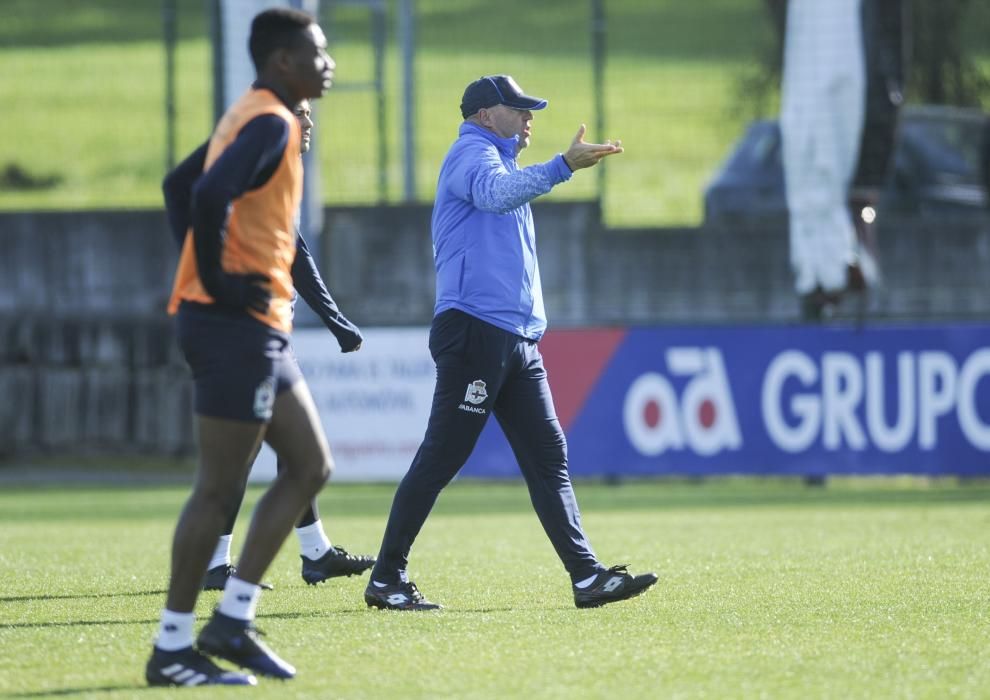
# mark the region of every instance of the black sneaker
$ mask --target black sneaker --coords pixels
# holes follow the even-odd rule
[[[573,587],[575,604],[578,608],[592,608],[634,597],[642,593],[656,583],[659,577],[654,573],[647,573],[635,576],[628,573],[626,565],[617,565],[598,575],[598,579],[591,585],[583,589]]]
[[[323,556],[315,560],[302,556],[302,577],[307,584],[314,585],[329,578],[355,575],[360,574],[373,567],[376,561],[374,557],[365,555],[351,555],[343,548],[339,546],[332,546]]]
[[[369,582],[364,595],[365,601],[369,607],[392,610],[433,610],[442,609],[441,605],[426,600],[413,582],[400,583],[383,587],[376,586],[374,582]]]
[[[257,679],[253,675],[224,670],[216,665],[206,657],[191,647],[175,651],[166,651],[155,648],[146,666],[145,677],[149,685],[154,686],[240,685],[257,685]]]
[[[229,577],[236,574],[236,567],[229,564],[224,564],[209,569],[203,579],[202,590],[208,591],[215,590],[223,590]],[[272,584],[265,582],[260,582],[260,587],[265,590],[273,590]]]
[[[260,633],[252,623],[229,617],[215,610],[213,617],[201,631],[197,639],[197,646],[202,652],[225,659],[240,666],[254,671],[262,675],[283,679],[294,678],[296,671],[294,667],[280,658],[259,639]]]

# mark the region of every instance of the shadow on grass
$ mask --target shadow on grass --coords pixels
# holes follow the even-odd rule
[[[115,620],[92,620],[56,621],[0,623],[0,630],[9,629],[30,629],[67,628],[97,626],[142,625],[153,626],[159,623],[158,619],[135,620],[131,619],[117,619]],[[362,608],[344,610],[272,613],[258,616],[258,621],[269,620],[291,620],[305,618],[329,618],[343,615],[362,614],[366,611]],[[90,596],[52,596],[49,598],[73,598]],[[35,599],[42,600],[46,597],[39,597]],[[166,593],[164,591],[154,593]]]
[[[499,607],[477,608],[459,608],[447,607],[437,612],[444,615],[470,615],[479,614],[502,613],[517,612],[519,609],[508,606],[503,606]]]
[[[315,611],[289,612],[258,614],[257,621],[270,620],[294,620],[306,618],[329,618],[354,615],[359,614],[366,614],[368,612],[363,605],[361,607]]]
[[[74,0],[47,0],[43,3],[32,0],[6,0],[5,5],[13,5],[7,8],[4,25],[0,30],[0,43],[10,47],[49,47],[74,46],[83,44],[103,47],[109,44],[121,45],[136,42],[163,41],[162,2],[141,3],[130,0],[102,0],[98,3],[85,3]],[[202,0],[177,0],[176,17],[181,38],[198,38],[207,36],[209,28],[209,15]]]
[[[306,618],[318,619],[357,615],[382,616],[428,617],[432,614],[437,615],[471,615],[514,612],[518,609],[508,606],[496,606],[480,608],[446,608],[434,611],[403,611],[371,610],[362,606],[349,609],[316,611],[272,613],[259,615],[256,621],[261,622],[268,620],[294,620]],[[159,620],[155,619],[135,620],[122,620],[91,620],[12,623],[0,623],[0,630],[11,629],[42,629],[99,626],[138,625],[149,626],[158,624]],[[574,609],[569,606],[561,606],[559,610],[568,611]],[[63,598],[76,596],[55,596]]]
[[[700,478],[671,477],[622,479],[616,483],[577,477],[574,488],[582,513],[636,511],[666,512],[689,509],[828,508],[923,507],[990,504],[990,479],[899,477],[829,477],[824,485],[808,486],[798,477],[750,477],[715,476]],[[84,522],[89,519],[129,521],[166,519],[172,523],[187,494],[187,488],[160,483],[71,485],[64,482],[26,486],[19,485],[4,489],[0,497],[4,510],[0,521],[23,522],[34,520]],[[529,514],[534,510],[523,480],[488,480],[466,477],[454,482],[440,494],[433,513],[451,516]],[[371,517],[385,521],[397,486],[387,483],[350,483],[333,485],[320,495],[320,509],[337,517]],[[130,506],[126,491],[138,493],[161,492],[161,497],[153,506],[140,499]],[[251,485],[246,503],[252,504],[267,487]],[[84,510],[77,507],[82,501],[88,505]]]
[[[152,688],[148,686],[139,684],[122,684],[120,685],[71,688],[53,689],[7,694],[3,697],[12,698],[59,697],[96,693],[130,692],[145,690],[151,690]]]
[[[607,27],[613,40],[608,44],[609,55],[660,56],[670,58],[747,60],[769,37],[771,24],[764,13],[742,2],[735,8],[721,7],[717,12],[689,3],[669,3],[659,8],[643,2],[642,7],[627,4],[611,10]],[[480,0],[459,1],[418,8],[418,44],[423,51],[462,54],[466,47],[482,45],[492,36],[502,36],[503,50],[539,56],[570,56],[590,64],[590,48],[586,40],[592,16],[583,8],[575,12],[563,11],[572,4],[562,0],[540,4],[516,0],[509,4],[526,13],[526,22],[519,22],[515,11],[491,14],[482,23],[474,21],[487,5]],[[109,45],[123,46],[137,42],[163,42],[164,28],[161,2],[135,2],[131,0],[101,0],[97,3],[74,0],[4,0],[9,7],[0,30],[0,44],[10,47],[65,47],[88,45],[98,51]],[[364,41],[370,28],[367,13],[340,13],[326,10],[319,16],[333,44]],[[208,4],[200,0],[175,0],[178,37],[184,40],[209,38],[211,20]],[[389,22],[398,21],[393,9]]]
[[[164,595],[168,591],[163,589],[157,590],[126,592],[113,592],[87,593],[56,595],[32,595],[10,596],[0,596],[0,603],[8,602],[29,601],[54,600],[62,600],[100,598],[134,597],[154,595]]]
[[[58,622],[52,621],[47,622],[15,623],[4,623],[0,624],[0,630],[9,629],[38,629],[61,628],[69,628],[95,626],[109,626],[132,625],[153,626],[159,623],[159,619],[133,620],[128,620],[121,619],[117,620],[89,620],[67,621]]]

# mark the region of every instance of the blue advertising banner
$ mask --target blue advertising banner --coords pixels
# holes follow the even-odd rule
[[[990,326],[981,323],[929,326],[890,326],[858,328],[837,326],[781,326],[648,328],[551,332],[542,345],[560,419],[568,438],[570,470],[576,476],[630,475],[789,474],[798,475],[863,474],[990,475]],[[463,475],[499,477],[519,475],[515,461],[495,421],[490,421]],[[582,359],[583,347],[596,350]]]

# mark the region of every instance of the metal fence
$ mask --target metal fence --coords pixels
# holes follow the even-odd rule
[[[549,98],[550,109],[535,115],[533,145],[519,157],[522,163],[538,162],[566,149],[581,123],[588,124],[588,140],[622,139],[627,151],[597,172],[582,173],[549,195],[550,199],[601,199],[608,223],[620,226],[699,223],[702,188],[753,111],[739,88],[772,38],[772,23],[759,2],[720,0],[694,9],[687,3],[634,0],[507,0],[496,7],[481,1],[414,0],[412,23],[402,22],[402,1],[369,4],[323,0],[320,13],[338,63],[339,86],[320,104],[325,199],[331,202],[370,201],[384,190],[388,201],[412,197],[421,201],[431,199],[440,163],[461,122],[458,107],[464,86],[483,74],[511,73],[529,93]],[[384,86],[385,134],[379,142],[369,132],[376,122],[374,93],[349,89],[352,82],[367,85],[373,82],[374,8],[383,4],[386,17]],[[411,31],[414,52],[412,101],[403,94],[405,29]],[[383,142],[387,165],[384,175],[377,171],[376,144]],[[404,136],[411,107],[413,122],[412,163]]]
[[[551,107],[535,116],[533,145],[519,157],[523,164],[541,161],[566,148],[581,122],[589,125],[588,139],[622,138],[627,152],[610,160],[601,172],[583,172],[547,196],[551,199],[601,199],[608,225],[633,227],[700,223],[703,188],[751,118],[776,113],[775,92],[758,93],[761,62],[775,47],[774,26],[765,0],[540,0],[504,0],[496,5],[480,0],[319,0],[319,15],[338,65],[336,87],[318,104],[316,137],[321,199],[328,205],[431,200],[442,156],[455,136],[460,119],[458,107],[464,85],[483,74],[510,72],[528,92],[548,98]],[[0,94],[5,106],[5,137],[0,146],[0,210],[161,207],[159,183],[170,156],[180,157],[206,139],[214,121],[214,41],[222,27],[218,0],[4,0],[0,37]],[[967,25],[964,37],[982,47],[981,60],[988,65],[990,33]],[[257,0],[233,0],[229,6],[253,13]],[[979,3],[969,3],[980,19],[990,17]]]

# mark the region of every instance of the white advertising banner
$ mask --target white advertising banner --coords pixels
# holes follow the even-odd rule
[[[435,380],[435,366],[428,351],[428,328],[394,329],[362,329],[365,338],[362,348],[354,353],[342,354],[333,336],[322,327],[295,330],[292,341],[295,353],[314,399],[336,463],[333,480],[368,481],[379,480],[398,481],[407,470],[424,434],[430,410]],[[275,454],[265,445],[252,471],[251,481],[270,480],[275,474]]]

